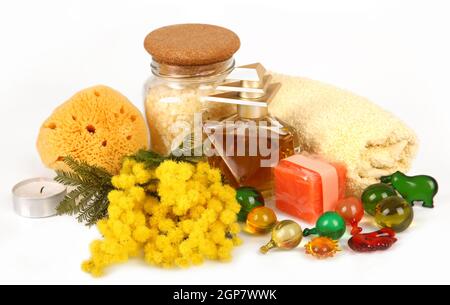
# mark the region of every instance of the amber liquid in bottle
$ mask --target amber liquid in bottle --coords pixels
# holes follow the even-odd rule
[[[287,124],[269,115],[268,106],[282,84],[272,82],[272,77],[261,64],[257,63],[236,68],[237,72],[233,75],[229,75],[224,83],[220,86],[219,93],[209,96],[208,101],[237,104],[237,110],[236,114],[219,122],[210,122],[204,125],[204,131],[212,148],[208,155],[209,164],[220,169],[227,183],[235,187],[250,186],[257,188],[267,198],[273,194],[273,170],[280,160],[290,156],[298,152],[299,143],[296,131]]]
[[[224,177],[226,182],[234,187],[245,186],[251,186],[256,188],[261,191],[264,195],[269,196],[272,194],[273,184],[273,169],[281,159],[288,157],[296,153],[298,142],[295,131],[291,127],[270,116],[266,116],[257,120],[253,120],[241,118],[236,115],[223,121],[217,125],[209,125],[206,129],[210,141],[215,151],[214,155],[208,158],[209,163],[213,166],[220,169]]]

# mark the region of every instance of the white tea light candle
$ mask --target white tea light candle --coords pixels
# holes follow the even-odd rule
[[[34,178],[25,180],[17,184],[12,188],[14,209],[17,214],[24,217],[37,218],[52,216],[56,214],[56,208],[63,199],[66,194],[66,187],[59,183],[47,178]]]

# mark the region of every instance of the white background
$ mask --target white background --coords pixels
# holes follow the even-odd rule
[[[450,185],[449,62],[450,12],[445,1],[233,1],[48,1],[2,1],[0,5],[0,163],[0,283],[123,283],[176,284],[352,283],[450,283]],[[441,185],[434,210],[415,207],[415,223],[408,231],[399,235],[399,241],[387,252],[371,254],[356,254],[347,248],[345,240],[340,241],[344,250],[333,259],[319,261],[305,255],[302,248],[287,252],[274,252],[264,256],[257,252],[268,237],[244,237],[245,243],[235,251],[233,261],[226,264],[212,262],[186,270],[164,270],[147,266],[138,259],[109,269],[106,277],[95,279],[80,270],[80,262],[89,257],[88,244],[99,235],[95,228],[87,229],[68,216],[34,220],[18,217],[12,211],[11,188],[18,181],[29,177],[53,175],[41,163],[34,144],[40,125],[55,107],[82,88],[98,84],[106,84],[121,91],[142,109],[141,89],[144,81],[150,74],[150,58],[143,48],[143,39],[150,30],[170,23],[198,22],[218,24],[234,30],[241,38],[242,46],[236,57],[238,64],[260,61],[273,70],[317,79],[338,85],[368,97],[396,114],[416,130],[422,142],[420,151],[411,173],[434,175]]]

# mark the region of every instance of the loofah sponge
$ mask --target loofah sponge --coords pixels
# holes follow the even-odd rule
[[[270,113],[296,128],[300,137],[301,148],[309,153],[321,155],[326,159],[346,164],[347,168],[347,196],[360,196],[363,190],[368,186],[379,182],[380,177],[389,175],[397,171],[405,172],[410,168],[418,147],[418,140],[414,132],[401,121],[392,114],[382,109],[367,99],[342,89],[317,81],[273,73],[273,80],[282,84],[281,88],[269,107]]]
[[[44,164],[50,168],[67,170],[66,166],[62,161],[64,156],[70,155],[76,159],[84,161],[92,165],[101,166],[113,174],[119,171],[123,157],[139,150],[148,148],[148,131],[144,119],[139,111],[127,98],[117,91],[105,86],[95,86],[78,92],[74,96],[54,110],[50,117],[41,126],[37,142],[37,148]]]

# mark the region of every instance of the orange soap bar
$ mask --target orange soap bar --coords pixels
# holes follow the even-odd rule
[[[339,199],[345,198],[346,169],[345,165],[338,163],[329,163],[318,157],[312,156],[295,155],[288,158],[281,160],[274,171],[275,179],[275,195],[277,208],[291,215],[310,223],[315,223],[319,216],[328,211],[334,211],[336,205]]]

